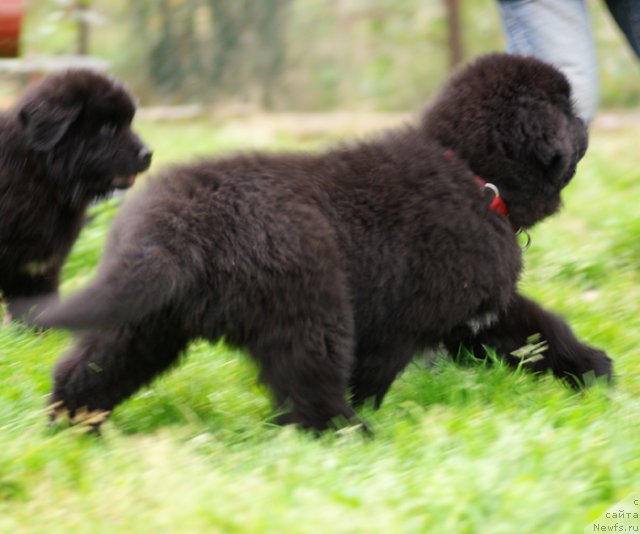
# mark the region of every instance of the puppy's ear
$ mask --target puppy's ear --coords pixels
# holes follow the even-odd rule
[[[69,106],[50,105],[46,102],[27,102],[19,112],[20,121],[25,129],[29,142],[36,151],[44,152],[52,150],[60,141],[66,133],[71,125],[78,117],[82,108],[80,103]]]

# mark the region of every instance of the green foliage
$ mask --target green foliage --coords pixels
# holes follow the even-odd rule
[[[338,1],[292,0],[92,0],[90,10],[92,26],[91,53],[109,60],[115,73],[127,81],[144,103],[202,102],[242,109],[250,108],[322,110],[332,108],[392,110],[416,109],[441,83],[448,71],[447,28],[444,1],[402,0],[344,0]],[[602,83],[602,101],[605,106],[630,106],[640,104],[640,77],[634,58],[601,1],[590,4],[598,48]],[[76,15],[69,0],[48,0],[30,3],[24,41],[25,53],[71,53],[75,48]],[[495,0],[472,0],[461,2],[465,57],[505,48]]]
[[[566,192],[564,212],[534,230],[522,284],[527,293],[566,316],[582,339],[606,349],[615,360],[617,379],[613,389],[600,384],[586,392],[575,393],[550,376],[536,377],[511,369],[495,358],[458,365],[440,356],[419,356],[394,385],[380,411],[365,407],[360,413],[376,433],[372,440],[348,430],[315,438],[306,433],[274,426],[268,393],[257,383],[257,371],[248,357],[221,344],[193,343],[181,365],[119,407],[104,427],[102,438],[87,436],[75,428],[55,432],[47,428],[44,407],[53,363],[72,341],[70,334],[52,331],[37,333],[15,325],[0,330],[0,532],[239,532],[336,532],[577,533],[614,503],[639,490],[640,456],[640,275],[638,257],[638,163],[635,130],[595,131],[589,153]],[[233,126],[215,127],[204,121],[174,123],[142,121],[137,126],[159,153],[155,166],[208,153],[221,154],[238,147],[315,147],[324,139],[297,140],[294,133]],[[65,269],[64,293],[70,292],[86,281],[96,267],[108,223],[118,207],[112,202],[94,209]]]

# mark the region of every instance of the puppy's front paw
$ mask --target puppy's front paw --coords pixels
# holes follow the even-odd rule
[[[574,359],[571,365],[564,369],[562,373],[572,386],[576,388],[588,387],[594,384],[598,380],[604,379],[608,382],[611,382],[613,373],[613,365],[612,361],[605,352],[583,344],[581,352]]]
[[[585,374],[583,372],[583,380],[586,385],[590,385],[587,377],[590,376],[594,378],[605,377],[609,383],[612,379],[613,371],[613,363],[611,358],[603,351],[588,346],[588,352],[585,358],[585,363],[588,368]]]

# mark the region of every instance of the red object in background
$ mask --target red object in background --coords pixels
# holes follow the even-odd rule
[[[15,57],[18,55],[21,24],[24,12],[24,0],[0,0],[0,57]]]

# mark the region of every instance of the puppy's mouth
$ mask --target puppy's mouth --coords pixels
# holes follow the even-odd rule
[[[134,184],[138,174],[131,174],[133,175],[119,176],[115,177],[112,181],[112,186],[116,189],[125,189],[130,188]]]

